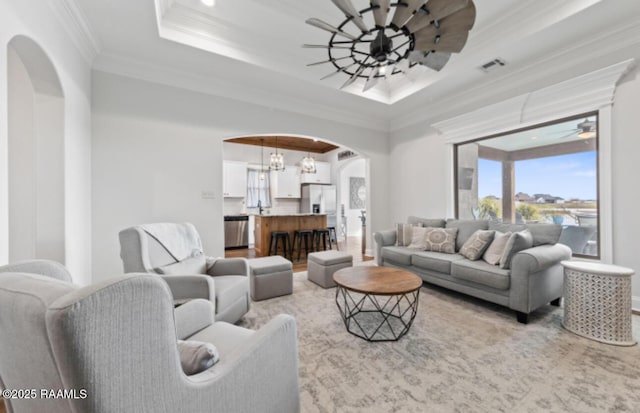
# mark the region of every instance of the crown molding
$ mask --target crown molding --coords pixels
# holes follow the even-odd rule
[[[101,43],[91,28],[87,18],[78,6],[75,0],[49,0],[48,4],[63,27],[71,38],[73,43],[88,64],[91,65],[102,49]]]
[[[532,125],[552,119],[593,111],[613,104],[617,82],[636,65],[633,58],[614,65],[529,93],[512,98],[499,103],[487,106],[472,112],[433,124],[434,128],[444,135],[447,143],[458,143],[477,138]]]
[[[164,85],[263,106],[271,110],[276,109],[359,127],[374,131],[388,131],[388,123],[386,119],[359,113],[345,109],[323,104],[314,103],[311,99],[306,99],[281,95],[275,100],[273,92],[252,88],[239,86],[236,82],[230,82],[223,78],[214,78],[190,73],[178,70],[159,67],[151,63],[134,58],[105,53],[101,53],[92,66],[96,70]]]
[[[391,120],[390,131],[394,132],[416,124],[427,122],[441,118],[448,113],[458,113],[466,107],[478,107],[504,96],[508,96],[510,91],[525,88],[535,82],[542,82],[564,71],[579,68],[587,63],[596,62],[604,57],[629,48],[640,46],[640,21],[636,21],[625,26],[614,28],[598,36],[545,55],[533,63],[504,75],[463,90],[423,106],[418,110],[410,111],[400,115]]]

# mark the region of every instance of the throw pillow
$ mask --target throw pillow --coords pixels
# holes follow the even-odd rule
[[[485,252],[483,256],[483,260],[492,265],[498,265],[502,256],[506,246],[513,232],[504,232],[495,231],[495,235],[493,240]]]
[[[533,246],[536,246],[548,244],[552,245],[557,243],[561,235],[563,229],[562,225],[556,224],[528,224],[527,229],[532,233],[533,241]]]
[[[183,275],[202,274],[206,273],[207,268],[206,257],[203,253],[199,255],[187,258],[181,261],[156,268],[155,271],[160,274],[167,275]]]
[[[523,230],[525,231],[516,232],[511,235],[508,241],[502,256],[500,260],[500,268],[506,269],[510,268],[512,259],[517,253],[521,251],[533,247],[533,238],[531,232],[528,230]]]
[[[412,238],[408,248],[414,249],[425,250],[426,247],[425,242],[425,235],[428,228],[420,227],[412,227]]]
[[[418,223],[411,224],[399,223],[397,226],[397,246],[407,246],[411,243],[413,234],[412,229],[415,227],[422,227],[422,225]]]
[[[458,228],[437,228],[429,227],[425,229],[425,249],[428,251],[439,252],[453,254],[455,253],[456,239],[458,232]]]
[[[178,340],[177,344],[182,368],[186,375],[192,375],[203,371],[211,367],[218,362],[220,358],[218,350],[213,344],[199,341],[188,341]]]
[[[489,246],[491,244],[495,234],[495,231],[485,230],[476,230],[463,245],[460,250],[460,254],[470,260],[473,261],[480,259],[485,251]]]

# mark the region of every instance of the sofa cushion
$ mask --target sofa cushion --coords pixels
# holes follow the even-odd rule
[[[430,227],[426,228],[424,241],[426,250],[429,251],[439,252],[451,254],[455,254],[455,245],[458,232],[458,228],[436,228]]]
[[[494,239],[483,255],[483,260],[492,265],[498,265],[503,254],[506,246],[512,234],[513,233],[509,232],[503,233],[498,231],[495,231]]]
[[[446,223],[446,228],[458,228],[458,232],[456,240],[456,251],[460,250],[464,244],[471,236],[474,233],[478,230],[488,230],[488,221],[484,220],[463,220],[449,219]]]
[[[514,255],[521,251],[533,247],[533,239],[530,231],[528,230],[518,232],[514,232],[510,237],[508,241],[502,256],[500,260],[500,268],[505,269],[509,269],[510,267],[511,261]]]
[[[418,252],[414,252],[410,259],[413,266],[423,269],[447,274],[451,274],[451,263],[456,261],[463,260],[463,257],[458,254],[454,254],[429,251],[422,251]]]
[[[492,242],[496,231],[484,230],[478,230],[466,241],[460,250],[460,254],[466,258],[472,261],[480,259],[485,251]]]
[[[207,268],[206,257],[203,253],[196,256],[190,257],[178,262],[159,267],[155,269],[157,273],[165,275],[185,275],[202,274],[206,273],[206,266]]]
[[[494,221],[490,221],[488,229],[505,233],[508,232],[517,232],[522,231],[526,229],[526,225],[522,224],[517,224],[505,223]]]
[[[533,246],[545,245],[548,244],[552,245],[557,243],[561,235],[562,231],[562,226],[557,224],[527,224],[527,229],[531,232],[533,239]]]
[[[216,276],[213,277],[215,289],[216,301],[216,312],[217,314],[228,308],[239,299],[246,296],[249,290],[249,277],[243,276]]]
[[[413,216],[409,216],[406,222],[413,225],[418,224],[424,227],[438,227],[442,228],[445,227],[445,219],[434,219],[422,218]]]
[[[392,262],[396,264],[407,265],[411,265],[411,255],[417,251],[407,247],[391,246],[387,246],[383,247],[381,253],[383,260]]]
[[[456,261],[451,264],[451,276],[500,290],[507,290],[510,286],[510,271],[506,269],[501,269],[482,260],[476,261],[470,261],[465,259]]]

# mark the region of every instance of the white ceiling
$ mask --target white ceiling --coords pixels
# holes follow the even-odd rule
[[[256,103],[276,109],[284,109],[374,129],[395,130],[419,121],[443,119],[455,110],[467,110],[546,86],[633,57],[640,57],[640,2],[639,0],[474,0],[479,14],[466,46],[440,73],[421,67],[412,69],[410,76],[398,75],[363,94],[361,80],[345,90],[338,89],[347,76],[340,74],[324,81],[318,80],[332,70],[328,67],[306,67],[307,63],[326,60],[326,51],[301,48],[302,43],[326,44],[331,34],[303,23],[307,18],[316,17],[336,25],[343,19],[341,12],[328,0],[217,0],[214,8],[203,6],[199,0],[65,0],[76,2],[103,48],[93,65],[96,69]],[[505,59],[509,65],[487,74],[477,69],[480,65],[496,57]],[[357,8],[366,8],[368,0],[353,0]]]

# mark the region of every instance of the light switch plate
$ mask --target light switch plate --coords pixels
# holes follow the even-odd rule
[[[211,190],[203,190],[201,195],[202,199],[215,199],[215,192]]]

